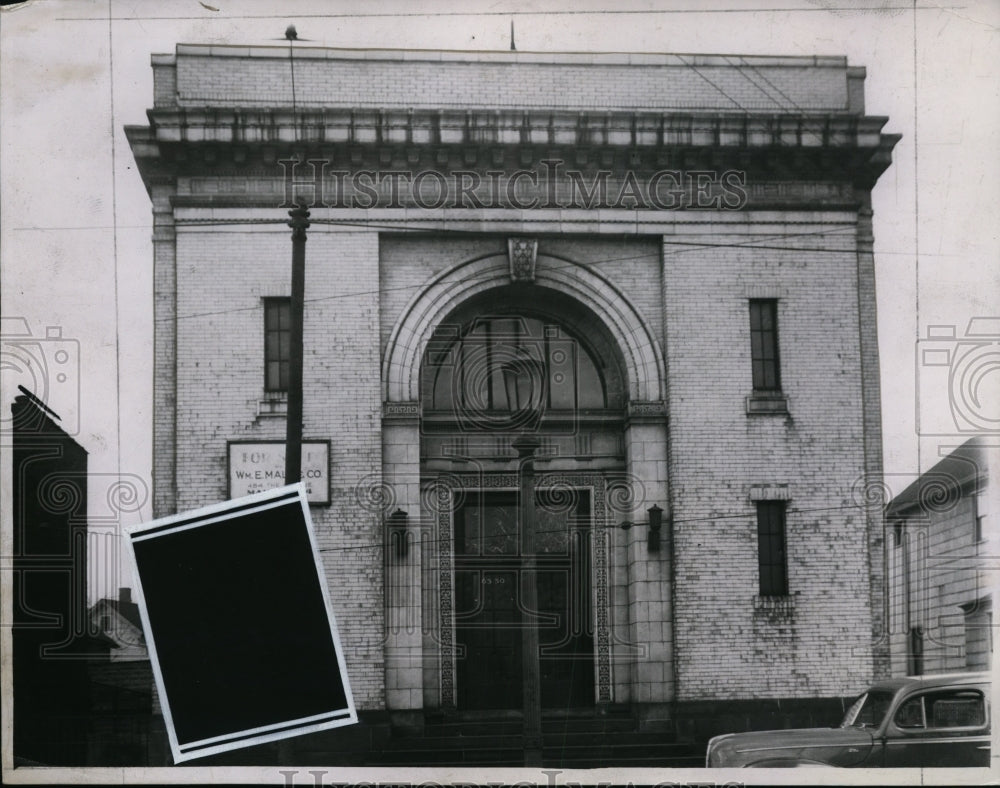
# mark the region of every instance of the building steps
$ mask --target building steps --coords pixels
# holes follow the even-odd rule
[[[543,767],[590,768],[612,766],[659,767],[683,767],[702,766],[705,761],[703,747],[678,741],[670,731],[657,732],[641,731],[636,720],[627,712],[543,719]],[[523,756],[520,719],[443,719],[427,721],[422,730],[395,729],[377,753],[372,753],[371,762],[388,765],[437,766],[466,766],[477,765],[523,766]]]

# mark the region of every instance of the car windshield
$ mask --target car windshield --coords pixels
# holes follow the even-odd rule
[[[863,694],[855,700],[846,712],[840,727],[871,728],[878,727],[885,717],[889,709],[894,693],[882,691],[871,691]]]

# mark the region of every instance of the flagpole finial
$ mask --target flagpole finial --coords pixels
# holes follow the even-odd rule
[[[514,21],[515,20],[511,19],[510,26],[510,51],[516,51],[514,29]]]
[[[296,29],[294,25],[289,25],[285,32],[285,38],[290,41],[297,40],[297,33]]]

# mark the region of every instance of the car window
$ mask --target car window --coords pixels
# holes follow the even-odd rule
[[[900,706],[893,719],[896,726],[903,729],[939,729],[981,727],[986,723],[985,703],[982,693],[977,690],[955,689],[925,693],[909,699]]]
[[[982,726],[985,722],[985,707],[983,697],[979,692],[966,690],[930,695],[926,698],[929,727],[939,728],[968,727]]]
[[[893,696],[892,692],[878,691],[871,691],[862,695],[854,701],[845,714],[841,727],[875,728],[879,726],[889,709]]]
[[[901,728],[925,728],[923,695],[910,699],[903,703],[898,710],[894,719],[895,724]]]

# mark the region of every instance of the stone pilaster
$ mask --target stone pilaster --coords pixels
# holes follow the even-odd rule
[[[176,458],[177,314],[176,235],[172,207],[170,201],[176,190],[172,180],[151,185],[151,198],[153,206],[153,307],[154,329],[153,434],[153,517],[162,517],[176,512],[177,500]]]

